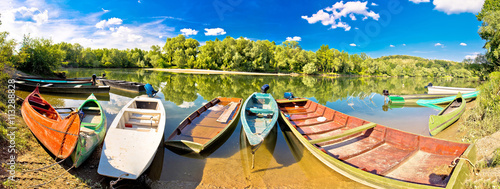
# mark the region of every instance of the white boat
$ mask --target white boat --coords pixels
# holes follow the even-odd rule
[[[474,88],[462,88],[452,87],[434,86],[428,86],[428,94],[444,94],[455,95],[459,92],[463,94],[468,93],[474,92],[477,90]]]
[[[166,118],[165,110],[160,99],[150,98],[141,96],[133,99],[122,108],[112,123],[105,137],[98,169],[98,173],[105,176],[118,178],[131,179],[137,179],[150,165],[163,138]]]

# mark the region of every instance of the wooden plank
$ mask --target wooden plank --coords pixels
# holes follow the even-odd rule
[[[373,128],[378,124],[375,123],[370,123],[348,130],[336,135],[329,136],[322,138],[312,140],[308,141],[312,144],[315,144],[332,140],[340,138],[351,135],[357,133]]]
[[[129,124],[143,126],[158,126],[158,123],[154,123],[148,122],[150,123],[140,122],[128,122],[125,124]]]
[[[230,116],[234,110],[235,109],[237,108],[237,103],[231,102],[231,104],[229,108],[225,110],[217,120],[217,122],[226,123]]]

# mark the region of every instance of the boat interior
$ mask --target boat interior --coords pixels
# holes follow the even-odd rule
[[[308,101],[294,102],[278,101],[280,109],[299,133],[317,148],[328,155],[356,168],[378,175],[408,182],[442,187],[446,186],[452,169],[448,166],[468,148],[469,144],[455,143],[417,135],[386,127],[338,112],[317,103],[307,100]]]
[[[159,103],[154,101],[146,101],[136,100],[125,108],[123,115],[117,127],[117,128],[121,129],[132,130],[147,132],[158,132],[158,125],[160,121],[161,117],[161,113]]]
[[[190,115],[189,117],[184,120],[174,132],[176,133],[172,135],[168,140],[183,140],[195,142],[200,144],[204,144],[209,141],[217,135],[228,126],[235,117],[239,109],[242,99],[238,98],[228,98],[220,97],[212,100],[208,102]]]
[[[261,133],[267,128],[269,123],[271,123],[274,115],[274,103],[271,103],[272,98],[259,96],[252,96],[250,100],[249,100],[245,109],[245,114],[250,130],[254,133]],[[255,94],[258,95],[260,94]]]
[[[462,103],[462,98],[458,98],[452,102],[451,105],[446,107],[439,115],[444,115],[452,112],[460,107]]]
[[[81,126],[82,126],[80,130],[82,132],[88,132],[93,133],[97,126],[99,126],[101,121],[101,112],[99,107],[97,103],[93,101],[87,101],[83,106],[81,111],[83,112],[83,117],[81,117]]]
[[[57,120],[59,115],[58,114],[54,108],[39,96],[39,94],[33,94],[35,95],[31,95],[28,97],[28,101],[32,108],[36,110],[39,113],[50,119]]]

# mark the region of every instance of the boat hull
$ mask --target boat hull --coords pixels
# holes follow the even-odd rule
[[[85,85],[77,86],[64,86],[60,85],[46,86],[41,86],[43,85],[39,86],[39,91],[43,93],[69,93],[67,94],[83,93],[87,94],[94,93],[109,93],[110,88],[108,87],[110,86],[83,86]],[[29,84],[22,81],[18,81],[14,84],[19,90],[30,91],[34,90],[37,86],[36,84]]]
[[[141,83],[124,81],[122,80],[112,80],[102,79],[98,81],[103,85],[108,86],[109,86],[115,89],[125,90],[127,91],[139,93],[141,92],[145,92],[145,87],[144,89],[145,84]]]
[[[451,102],[437,115],[431,115],[429,119],[429,131],[431,135],[435,135],[437,134],[448,127],[459,119],[465,111],[466,103],[464,99],[462,97],[460,93],[459,93],[455,99],[455,100]],[[454,107],[457,106],[458,104],[458,107]]]
[[[242,99],[238,98],[228,98],[220,97],[214,99],[198,109],[183,120],[180,124],[168,138],[165,144],[168,147],[174,148],[189,153],[200,153],[209,151],[212,152],[219,146],[227,140],[234,130],[238,123],[240,111],[242,104]],[[232,112],[228,115],[230,119],[225,122],[218,122],[217,119],[221,117],[226,110]],[[233,110],[230,110],[232,103],[236,103]],[[219,106],[225,106],[222,108]]]
[[[271,94],[261,93],[253,93],[245,102],[242,109],[241,118],[242,122],[242,126],[247,138],[250,145],[254,148],[258,148],[270,131],[276,124],[277,120],[279,116],[279,111],[276,103],[274,99]]]
[[[76,148],[71,155],[71,157],[74,166],[78,168],[85,160],[89,158],[98,145],[99,145],[103,142],[106,132],[107,122],[105,113],[102,107],[93,94],[78,108],[78,111],[83,111],[85,114],[83,118],[81,123],[79,136],[78,142]],[[87,113],[86,109],[90,109],[90,107],[94,107],[98,108],[99,116],[91,115],[92,111]],[[89,116],[90,121],[86,121]],[[97,123],[91,123],[93,122],[99,122]]]
[[[80,120],[78,114],[74,113],[63,119],[60,116],[50,104],[42,98],[37,88],[31,94],[27,96],[22,105],[21,112],[23,119],[36,138],[57,158],[64,159],[70,156],[75,147],[77,142],[80,124]]]
[[[110,126],[105,138],[98,168],[98,173],[105,176],[119,178],[130,179],[135,180],[149,167],[163,139],[166,115],[164,107],[160,99],[156,98],[149,98],[140,96],[133,99],[122,108]]]
[[[474,88],[462,88],[452,87],[434,86],[429,86],[428,89],[428,94],[458,94],[459,92],[463,94],[468,93],[474,92],[477,90]]]
[[[441,178],[441,173],[436,173],[433,168],[441,167],[446,168],[457,157],[466,157],[474,163],[476,159],[475,154],[475,145],[448,141],[408,133],[365,121],[355,117],[349,116],[333,110],[333,118],[327,118],[325,122],[313,124],[314,119],[301,118],[288,113],[293,111],[298,112],[307,110],[305,103],[311,104],[315,103],[306,100],[300,103],[299,108],[306,108],[301,110],[294,109],[290,105],[288,110],[283,107],[292,104],[286,100],[277,100],[281,110],[280,119],[284,122],[294,135],[313,155],[330,168],[353,180],[371,187],[380,188],[460,188],[465,183],[465,178],[471,171],[466,160],[460,160],[451,173],[444,175],[446,179]],[[337,124],[338,128],[329,130],[324,126]],[[328,108],[323,115],[332,114],[332,110]]]

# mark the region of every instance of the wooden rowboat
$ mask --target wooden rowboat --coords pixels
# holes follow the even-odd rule
[[[17,81],[24,81],[25,83],[32,84],[36,85],[38,83],[41,85],[51,84],[66,85],[70,86],[79,85],[85,85],[89,86],[92,85],[92,81],[91,80],[71,79],[59,79],[41,78],[21,77],[16,78]]]
[[[163,138],[165,125],[166,116],[164,107],[160,99],[139,96],[133,99],[122,108],[110,126],[105,138],[98,168],[98,173],[105,176],[118,178],[131,179],[136,179],[148,168],[152,161]]]
[[[127,91],[139,93],[140,92],[145,92],[145,84],[141,83],[125,81],[121,80],[112,80],[102,79],[98,81],[105,86],[109,86],[115,89],[125,90]]]
[[[435,135],[445,129],[452,124],[458,120],[465,111],[466,103],[462,96],[460,92],[456,95],[456,98],[445,107],[439,114],[435,115],[431,115],[429,119],[429,130],[431,134],[431,135]]]
[[[40,94],[37,87],[33,92],[27,96],[22,105],[21,110],[22,116],[25,122],[36,138],[54,155],[58,158],[64,159],[70,156],[76,146],[80,127],[80,119],[77,113],[73,112],[65,118],[63,120],[56,111]]]
[[[474,92],[477,90],[474,88],[463,88],[453,87],[435,86],[427,86],[428,92],[428,94],[456,94],[459,92],[463,94],[468,93]]]
[[[407,102],[416,101],[422,99],[434,99],[446,97],[456,95],[454,94],[416,94],[412,95],[389,95],[389,100],[394,104],[404,104]]]
[[[81,85],[69,86],[64,84],[60,84],[48,83],[50,84],[45,84],[38,87],[40,92],[47,93],[84,93],[88,94],[93,93],[109,93],[110,88],[108,87],[110,86],[89,86]],[[16,88],[20,90],[29,91],[33,90],[37,88],[37,84],[28,83],[23,81],[16,81],[15,84]]]
[[[326,165],[343,175],[353,180],[371,187],[383,188],[460,188],[464,184],[467,174],[471,173],[471,167],[465,158],[469,159],[473,164],[475,160],[475,148],[473,144],[454,142],[416,135],[369,122],[355,117],[344,114],[306,99],[277,100],[281,111],[281,118],[299,141],[317,158]],[[450,167],[453,163],[454,167]]]
[[[404,96],[397,96],[389,95],[390,103],[397,104],[414,105],[418,105],[423,106],[431,104],[438,105],[436,104],[442,105],[446,105],[448,104],[456,98],[456,95],[451,95],[439,98],[417,98],[419,97],[411,98],[407,98]],[[469,100],[470,101],[476,98],[479,93],[479,91],[469,93],[461,95],[465,100]],[[439,96],[437,95],[428,95],[431,96]]]
[[[279,115],[278,107],[275,100],[271,94],[263,93],[253,93],[244,103],[242,111],[244,111],[241,116],[242,124],[245,133],[252,150],[256,150],[262,143],[264,139],[269,133],[276,123]]]
[[[106,133],[106,129],[107,125],[105,113],[101,105],[94,95],[92,93],[83,103],[78,109],[78,110],[83,116],[81,120],[79,137],[78,142],[76,148],[71,155],[71,158],[75,167],[79,167],[92,153],[97,146],[101,144],[103,140]]]
[[[203,151],[208,150],[216,144],[222,144],[227,140],[238,123],[239,114],[242,103],[242,99],[238,98],[230,98],[220,97],[212,100],[185,118],[169,137],[165,143],[166,147],[171,147],[189,152],[199,153]]]

